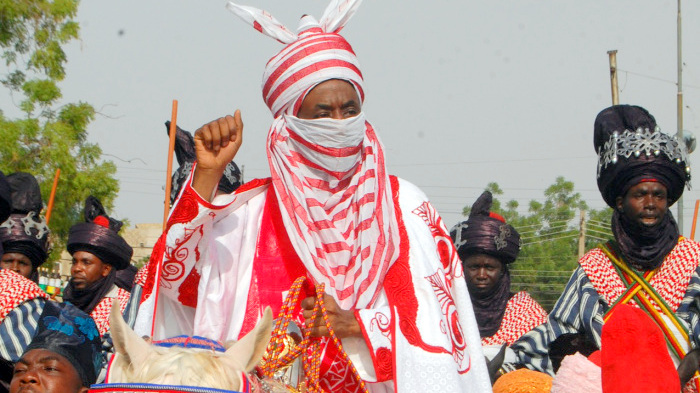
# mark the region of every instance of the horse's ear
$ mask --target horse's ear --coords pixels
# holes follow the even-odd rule
[[[131,364],[134,369],[138,369],[143,364],[145,360],[153,351],[152,347],[140,337],[127,325],[122,316],[120,311],[120,307],[118,299],[114,299],[110,314],[110,331],[113,342],[115,353],[125,357],[127,364]]]
[[[272,312],[269,306],[264,310],[263,317],[258,322],[253,330],[247,334],[240,340],[226,350],[226,356],[234,361],[238,364],[244,367],[244,371],[249,372],[255,368],[262,358],[270,340],[272,329]]]

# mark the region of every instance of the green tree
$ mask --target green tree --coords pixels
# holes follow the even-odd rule
[[[554,183],[545,190],[543,201],[531,200],[528,205],[528,211],[524,214],[518,213],[518,203],[512,199],[504,204],[497,198],[504,193],[496,183],[489,183],[486,188],[494,195],[492,210],[503,216],[521,235],[522,248],[515,264],[511,267],[512,291],[526,290],[547,309],[551,309],[561,293],[572,272],[577,265],[580,228],[580,210],[584,211],[588,220],[594,220],[595,225],[591,224],[590,233],[586,231],[586,250],[592,248],[602,240],[609,238],[610,209],[598,210],[589,209],[579,193],[575,192],[574,184],[563,177],[557,177]],[[468,216],[468,206],[462,211]]]
[[[53,251],[49,259],[56,260],[64,247],[69,227],[81,219],[84,200],[89,195],[97,196],[109,211],[118,190],[118,183],[114,176],[116,169],[114,163],[100,159],[102,152],[98,145],[87,142],[87,125],[94,119],[95,109],[85,102],[62,103],[59,82],[65,78],[65,66],[67,58],[62,45],[79,38],[79,25],[74,19],[77,13],[78,0],[0,0],[0,45],[7,70],[1,76],[1,82],[17,105],[22,116],[10,119],[0,108],[0,169],[6,173],[24,171],[35,175],[39,181],[44,201],[48,201],[55,171],[60,168],[61,172],[50,222],[52,232]]]

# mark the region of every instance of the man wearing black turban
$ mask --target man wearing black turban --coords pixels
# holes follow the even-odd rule
[[[85,212],[85,222],[76,224],[71,227],[67,244],[67,248],[72,256],[71,278],[64,294],[64,300],[73,304],[90,315],[95,321],[102,336],[109,331],[109,315],[114,298],[119,299],[122,313],[128,314],[126,307],[129,302],[130,292],[116,285],[117,270],[127,269],[134,251],[119,234],[122,222],[108,216],[100,202],[95,198],[91,196],[86,199]]]
[[[528,333],[511,347],[517,352],[521,362],[531,368],[552,374],[553,370],[549,352],[550,344],[564,334],[580,334],[600,348],[602,326],[618,305],[627,303],[643,309],[657,324],[667,338],[672,357],[683,358],[688,349],[700,345],[700,313],[696,300],[700,295],[700,244],[679,235],[679,230],[669,208],[681,195],[690,178],[690,168],[685,144],[659,131],[653,116],[642,107],[619,105],[605,109],[598,114],[594,127],[594,144],[598,157],[597,183],[604,200],[614,210],[611,225],[614,238],[584,255],[545,324]]]
[[[510,345],[525,333],[546,321],[547,313],[527,292],[522,291],[515,294],[510,291],[510,274],[508,266],[515,261],[520,250],[520,235],[512,226],[506,223],[504,218],[490,210],[492,202],[492,194],[486,190],[477,200],[472,207],[468,220],[458,224],[449,232],[462,261],[468,288],[471,297],[485,355],[489,358],[494,357],[504,343]]]
[[[17,172],[7,176],[7,182],[11,197],[11,215],[5,221],[0,224],[0,241],[3,249],[0,261],[0,268],[12,270],[38,283],[38,269],[48,258],[48,246],[49,230],[44,219],[40,214],[43,207],[40,188],[36,179],[30,173]]]
[[[57,303],[47,299],[47,295],[32,281],[9,270],[0,270],[0,287],[12,289],[0,292],[0,392],[42,392],[69,393],[86,392],[88,387],[95,382],[102,364],[100,336],[94,322],[87,314],[69,303]]]

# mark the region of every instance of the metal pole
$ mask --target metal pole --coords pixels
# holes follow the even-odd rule
[[[607,52],[609,56],[610,72],[611,83],[612,101],[612,105],[619,105],[619,93],[617,73],[616,56],[617,50],[611,50]]]
[[[678,81],[677,88],[678,86],[677,99],[677,135],[679,140],[683,140],[683,104],[682,81],[682,56],[681,25],[681,0],[677,0],[678,7],[677,22],[677,67]],[[683,200],[682,196],[677,200],[678,218],[678,224],[681,234],[684,232],[683,219]]]

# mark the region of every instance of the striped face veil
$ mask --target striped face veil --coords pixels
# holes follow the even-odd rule
[[[364,100],[363,80],[355,54],[345,39],[338,33],[360,5],[360,0],[332,0],[319,22],[309,15],[302,17],[298,34],[292,33],[267,12],[230,3],[228,8],[259,31],[288,45],[267,63],[263,79],[263,97],[275,118],[268,135],[266,148],[272,177],[272,184],[281,208],[282,218],[296,252],[315,281],[325,284],[327,292],[345,309],[366,307],[372,304],[381,290],[385,275],[399,254],[399,232],[382,145],[363,113],[345,120],[321,119],[299,119],[295,117],[306,95],[317,85],[332,79],[347,81],[354,87],[360,100]]]

